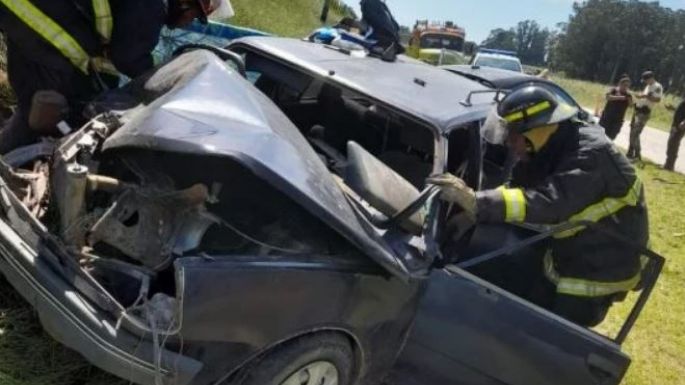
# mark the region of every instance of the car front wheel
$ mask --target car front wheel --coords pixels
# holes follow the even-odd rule
[[[234,384],[245,385],[351,385],[354,366],[354,355],[348,339],[343,336],[331,333],[303,337],[280,346],[245,369]]]

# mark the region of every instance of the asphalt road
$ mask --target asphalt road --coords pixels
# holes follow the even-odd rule
[[[648,160],[658,165],[663,166],[666,159],[666,153],[669,134],[670,133],[649,127],[645,127],[641,137],[642,156],[643,160]],[[630,122],[630,113],[625,116],[627,120],[615,141],[618,146],[626,150],[629,144]],[[676,172],[685,174],[685,138],[681,144],[678,158],[675,167]],[[585,108],[588,112],[592,113],[590,109]]]
[[[643,159],[652,161],[662,167],[666,159],[666,152],[669,133],[654,128],[646,127],[641,136],[642,155]],[[628,122],[624,126],[615,142],[620,147],[627,149],[629,142],[629,137],[630,127]],[[681,173],[685,173],[685,140],[682,141],[680,148],[679,157],[676,163],[675,170]]]

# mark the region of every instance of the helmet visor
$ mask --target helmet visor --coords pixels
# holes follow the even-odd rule
[[[497,113],[497,109],[495,106],[491,111],[481,127],[481,136],[489,143],[499,145],[505,145],[508,134],[507,122]]]

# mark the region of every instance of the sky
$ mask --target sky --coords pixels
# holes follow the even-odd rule
[[[451,20],[466,30],[468,40],[480,43],[487,37],[490,31],[495,28],[507,28],[512,27],[520,21],[527,19],[535,20],[544,27],[555,28],[557,23],[567,21],[572,9],[573,0],[385,0],[400,24],[412,27],[417,19],[425,19],[437,21]],[[685,9],[685,0],[660,0],[661,5],[676,9]],[[359,0],[343,0],[348,4],[353,6],[359,13]]]

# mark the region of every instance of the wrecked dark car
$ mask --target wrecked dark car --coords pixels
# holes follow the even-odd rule
[[[427,264],[418,265],[428,270],[412,331],[386,384],[619,384],[629,366],[630,358],[621,351],[621,346],[648,299],[663,265],[663,258],[648,250],[642,250],[649,261],[645,267],[643,287],[630,314],[620,328],[606,336],[571,323],[535,305],[528,300],[528,285],[520,279],[535,273],[520,274],[521,270],[541,271],[544,243],[564,227],[547,228],[528,225],[479,225],[473,232],[457,220],[460,208],[440,206],[440,202],[432,202],[439,207],[426,221],[424,240],[427,244]],[[250,38],[234,42],[229,48],[245,57],[247,76],[305,133],[314,147],[328,159],[338,159],[344,165],[351,155],[343,143],[350,140],[360,143],[382,162],[420,190],[427,189],[424,178],[431,173],[450,172],[461,177],[475,189],[501,185],[506,179],[505,165],[490,146],[485,146],[480,136],[480,126],[495,100],[507,92],[486,82],[445,72],[455,79],[444,78],[433,67],[402,57],[394,65],[359,57],[329,47],[276,38]],[[329,146],[316,144],[321,133]],[[332,161],[328,169],[337,170],[338,161]],[[414,280],[421,270],[413,270]],[[568,94],[559,88],[559,96]],[[401,117],[409,117],[410,125]]]
[[[247,37],[222,50],[189,50],[169,63],[93,104],[93,120],[60,140],[48,140],[7,154],[0,165],[0,268],[9,281],[36,309],[44,326],[52,336],[104,370],[139,384],[343,385],[380,383],[390,374],[389,383],[446,384],[618,384],[630,361],[619,347],[650,293],[646,289],[617,342],[569,323],[511,293],[494,278],[459,265],[464,259],[501,257],[500,245],[530,243],[531,237],[545,238],[545,233],[522,228],[484,229],[484,237],[454,226],[444,226],[449,209],[438,201],[436,188],[425,185],[425,177],[438,172],[453,171],[478,189],[483,178],[480,124],[491,107],[493,95],[483,85],[401,57],[394,63],[349,55],[332,47],[289,39]],[[647,287],[655,282],[659,266],[655,262]],[[569,377],[559,381],[559,369]]]

